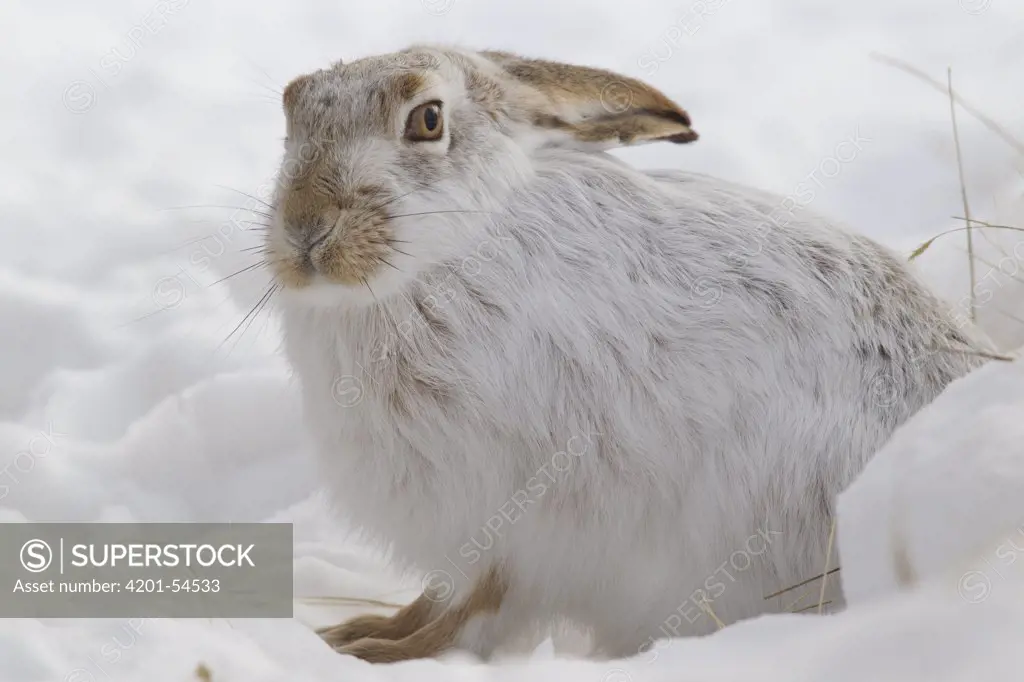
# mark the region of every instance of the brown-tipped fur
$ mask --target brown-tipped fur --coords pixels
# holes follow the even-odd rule
[[[300,253],[282,259],[272,247],[269,259],[279,280],[294,289],[309,284],[314,267],[332,282],[356,286],[372,277],[382,266],[387,265],[393,231],[387,214],[380,210],[374,210],[371,203],[382,203],[377,197],[381,190],[372,186],[360,187],[346,192],[329,180],[331,172],[314,169],[307,172],[303,183],[283,194],[280,213],[285,226],[301,240],[324,234],[340,221],[345,224],[345,230],[331,232],[311,254],[308,262]]]
[[[456,644],[459,634],[472,617],[478,614],[497,612],[503,601],[507,586],[499,571],[494,567],[480,578],[471,594],[461,604],[449,608],[432,620],[399,639],[392,639],[380,636],[363,638],[336,648],[340,653],[352,655],[372,663],[385,663],[432,657],[452,648]],[[411,612],[421,615],[425,605],[421,604],[404,617],[397,628],[391,632],[406,630],[415,622]],[[430,600],[424,595],[406,609],[414,606],[422,600]],[[332,642],[325,635],[325,641]]]
[[[426,594],[421,594],[418,598],[391,616],[368,615],[358,616],[338,625],[322,628],[316,631],[330,646],[337,648],[364,638],[373,638],[385,640],[398,640],[412,634],[429,623],[433,611],[437,603]]]
[[[282,99],[285,110],[290,111],[294,110],[302,90],[310,79],[308,75],[302,75],[292,80],[285,88]]]
[[[482,54],[520,82],[543,94],[548,102],[535,112],[534,123],[568,132],[581,142],[594,143],[636,144],[644,142],[664,141],[676,143],[692,142],[699,138],[692,128],[689,114],[656,88],[632,78],[601,69],[526,58],[506,52],[487,51]]]

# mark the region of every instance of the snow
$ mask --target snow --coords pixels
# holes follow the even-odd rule
[[[666,642],[628,661],[587,661],[569,657],[584,646],[572,632],[527,648],[520,657],[485,666],[458,657],[373,667],[326,649],[311,628],[375,609],[359,600],[401,604],[417,593],[417,579],[391,575],[383,558],[361,545],[321,498],[274,319],[266,313],[224,342],[266,285],[266,272],[256,270],[216,283],[255,259],[242,249],[260,242],[244,210],[182,206],[259,206],[224,186],[263,197],[278,160],[283,126],[277,92],[290,77],[337,59],[391,50],[419,40],[463,43],[604,66],[649,80],[688,108],[703,139],[684,148],[657,145],[621,153],[637,166],[697,169],[787,195],[812,182],[814,207],[905,253],[942,230],[960,227],[962,211],[946,96],[909,75],[871,59],[872,52],[898,57],[943,83],[948,64],[960,95],[1022,140],[1019,74],[1024,68],[1024,6],[1004,0],[870,1],[843,7],[805,0],[614,3],[492,2],[457,0],[274,3],[125,0],[47,3],[13,0],[0,5],[0,67],[3,73],[0,175],[0,521],[288,521],[295,524],[295,618],[291,620],[0,620],[0,682],[194,681],[201,663],[217,682],[364,680],[582,680],[593,682],[780,680],[1006,680],[1020,675],[1015,648],[1024,624],[1022,461],[1024,366],[996,361],[961,381],[900,430],[841,499],[837,539],[849,609],[833,616],[781,615],[739,623],[706,638]],[[997,224],[1024,225],[1024,156],[962,109],[958,117],[972,216]],[[988,230],[975,238],[979,262],[974,289],[979,320],[1004,350],[1024,345],[1024,233]],[[969,285],[962,232],[942,237],[917,260],[923,275],[966,316]],[[914,586],[898,588],[893,536],[915,578]],[[840,143],[860,140],[856,157],[836,163]]]
[[[993,540],[1020,533],[1015,541],[1024,549],[1024,458],[1020,449],[1024,439],[1024,424],[1019,417],[1024,409],[1024,361],[991,363],[952,383],[942,395],[897,431],[838,500],[838,527],[844,594],[851,605],[888,596],[899,589],[901,573],[916,579],[940,578],[989,549]],[[987,592],[983,577],[965,575],[957,586],[965,599],[984,598]],[[1000,563],[1013,564],[1017,552],[998,543]]]

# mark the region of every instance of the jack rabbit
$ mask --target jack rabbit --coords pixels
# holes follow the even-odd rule
[[[632,656],[662,637],[704,634],[730,622],[785,607],[763,596],[823,570],[835,498],[897,426],[980,361],[969,349],[985,341],[975,330],[956,322],[895,254],[808,211],[791,211],[781,198],[695,173],[636,170],[605,150],[626,145],[697,140],[688,113],[650,85],[606,71],[495,52],[428,46],[333,66],[292,80],[283,94],[288,134],[265,251],[281,296],[285,351],[296,373],[327,486],[342,513],[385,549],[398,567],[423,574],[424,595],[391,617],[364,616],[320,632],[335,649],[376,662],[428,657],[454,647],[487,658],[511,638],[558,619],[587,628],[598,655]]]

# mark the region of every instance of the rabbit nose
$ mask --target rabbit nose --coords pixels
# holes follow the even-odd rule
[[[331,235],[340,219],[340,213],[328,212],[312,215],[305,215],[294,221],[291,226],[291,230],[295,236],[296,241],[303,252],[308,255]]]
[[[302,234],[304,235],[303,240],[304,251],[308,254],[317,246],[325,241],[330,235],[333,229],[333,225],[322,227],[324,226],[312,227],[303,230]]]

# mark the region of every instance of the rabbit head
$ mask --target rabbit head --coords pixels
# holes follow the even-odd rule
[[[284,159],[278,181],[273,222],[266,243],[267,258],[286,296],[314,304],[369,303],[395,292],[424,269],[442,260],[473,234],[471,215],[500,210],[503,198],[531,177],[530,154],[542,147],[558,147],[589,151],[661,141],[684,143],[698,139],[687,113],[655,88],[631,78],[600,69],[523,58],[509,53],[417,47],[393,54],[366,58],[303,75],[286,86],[283,99],[287,130]]]

